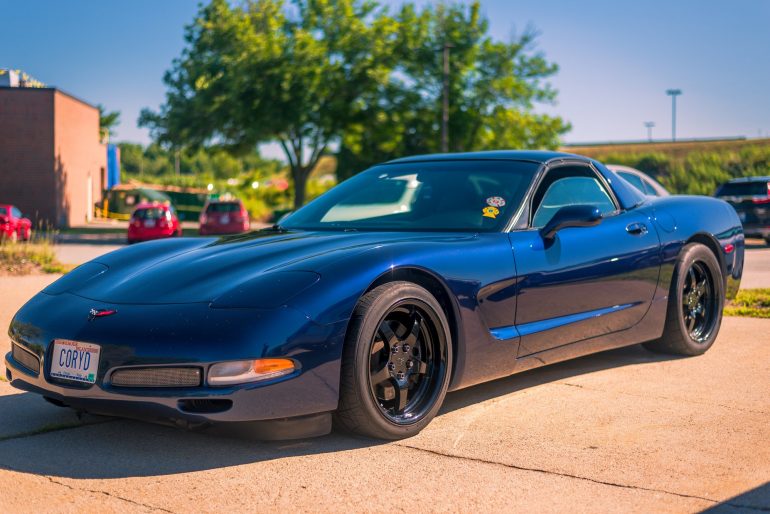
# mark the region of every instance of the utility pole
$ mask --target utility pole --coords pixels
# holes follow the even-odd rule
[[[676,100],[677,96],[681,95],[682,91],[679,89],[667,89],[666,94],[672,97],[672,141],[676,141]]]
[[[655,122],[651,121],[647,121],[643,123],[647,129],[648,142],[652,142],[652,130],[655,126]]]
[[[441,138],[441,151],[445,153],[449,151],[448,141],[449,139],[449,126],[449,84],[450,62],[449,64],[450,48],[455,46],[446,41],[443,46],[443,77],[442,100],[442,115]]]

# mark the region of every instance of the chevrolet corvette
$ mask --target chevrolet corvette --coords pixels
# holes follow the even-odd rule
[[[18,311],[10,325],[11,350],[5,357],[7,379],[18,389],[38,393],[54,404],[89,412],[137,418],[192,428],[246,422],[265,438],[299,438],[327,433],[334,427],[369,437],[398,440],[418,433],[436,416],[448,392],[586,354],[641,343],[651,351],[692,356],[708,351],[720,331],[723,303],[738,290],[743,266],[744,235],[735,209],[719,199],[692,196],[646,197],[594,159],[558,152],[497,151],[411,157],[380,164],[347,180],[267,229],[221,238],[173,238],[126,247],[87,262],[45,288]]]

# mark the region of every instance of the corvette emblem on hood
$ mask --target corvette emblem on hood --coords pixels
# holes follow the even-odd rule
[[[117,313],[117,310],[111,309],[97,309],[93,308],[89,311],[88,320],[91,321],[97,318],[109,316]]]

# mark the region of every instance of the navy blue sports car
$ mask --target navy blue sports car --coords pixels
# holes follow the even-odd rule
[[[15,315],[9,330],[13,350],[6,355],[7,378],[15,387],[40,394],[55,404],[92,412],[140,418],[190,427],[246,422],[265,437],[288,438],[324,434],[335,425],[357,434],[394,440],[417,434],[436,415],[447,392],[597,351],[642,343],[650,350],[685,355],[700,355],[712,345],[719,331],[724,301],[737,291],[743,266],[744,236],[736,211],[719,199],[689,196],[645,197],[598,162],[565,153],[501,151],[412,157],[380,164],[342,183],[269,229],[231,237],[162,240],[128,247],[83,264],[36,295]]]

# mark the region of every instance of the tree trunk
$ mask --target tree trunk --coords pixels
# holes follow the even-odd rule
[[[307,181],[311,168],[297,167],[293,167],[291,171],[294,183],[294,208],[295,210],[303,206],[305,202]]]

